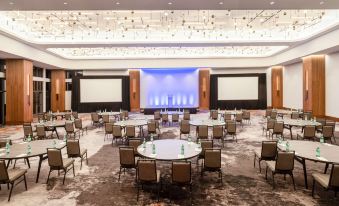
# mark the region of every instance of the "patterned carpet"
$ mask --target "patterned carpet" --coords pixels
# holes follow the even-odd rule
[[[276,189],[272,190],[272,179],[265,180],[264,171],[260,174],[258,168],[253,168],[253,150],[260,148],[261,141],[267,139],[262,134],[262,127],[264,123],[261,111],[254,111],[252,115],[252,124],[237,127],[238,137],[237,143],[229,137],[222,151],[223,184],[219,181],[217,173],[206,173],[202,178],[197,170],[196,159],[192,159],[193,190],[191,199],[187,188],[173,187],[170,183],[171,164],[166,162],[157,162],[157,166],[161,171],[163,179],[163,185],[160,195],[160,202],[157,202],[155,187],[146,187],[141,191],[139,201],[135,200],[137,191],[134,182],[135,171],[131,170],[122,175],[119,183],[118,180],[119,162],[118,145],[111,146],[111,139],[104,141],[104,131],[100,128],[92,128],[80,140],[82,146],[89,150],[89,166],[84,166],[80,171],[80,159],[76,160],[76,174],[74,178],[70,172],[67,176],[65,185],[62,185],[62,174],[59,178],[57,173],[52,173],[49,186],[45,184],[47,178],[48,168],[47,161],[43,162],[40,181],[37,185],[34,180],[36,174],[38,161],[31,159],[31,167],[28,171],[28,191],[24,191],[24,184],[19,184],[14,190],[11,202],[7,203],[8,190],[3,186],[0,192],[0,205],[8,205],[107,205],[240,205],[339,205],[339,198],[335,198],[333,192],[328,192],[317,186],[315,199],[311,197],[311,190],[304,187],[304,180],[301,165],[296,162],[294,172],[297,188],[295,192],[291,180],[288,176],[285,181],[283,176],[276,176]],[[18,142],[22,136],[22,127],[7,127],[1,129],[1,136],[8,136]],[[177,139],[180,131],[177,126],[163,126],[161,130],[160,138]],[[312,185],[311,173],[317,171],[323,171],[324,165],[319,163],[307,162],[309,179],[309,185]],[[192,119],[208,119],[208,113],[201,113],[196,115],[192,115]],[[90,124],[88,115],[81,115],[85,120],[85,124]],[[23,162],[19,160],[17,167],[27,168]],[[140,114],[134,114],[131,118],[140,116]],[[195,135],[195,127],[190,134]],[[59,133],[63,133],[63,129],[59,129]],[[301,130],[293,130],[294,134]],[[287,130],[285,136],[289,136]]]

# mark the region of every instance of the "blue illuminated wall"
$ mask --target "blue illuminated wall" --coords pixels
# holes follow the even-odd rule
[[[199,82],[198,69],[194,68],[176,68],[174,69],[142,69],[140,73],[140,88],[141,96],[140,103],[141,108],[187,108],[198,107],[199,103],[199,98],[198,94]]]

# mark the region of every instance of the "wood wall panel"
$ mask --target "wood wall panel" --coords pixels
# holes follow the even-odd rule
[[[6,60],[6,124],[21,124],[25,122],[33,122],[33,62],[26,60],[14,60]]]
[[[52,70],[51,73],[51,109],[53,112],[60,111],[60,112],[65,110],[65,91],[66,87],[65,80],[65,71],[63,70]],[[59,94],[56,93],[58,92]]]
[[[303,109],[306,111],[312,111],[313,115],[316,116],[321,117],[325,116],[325,55],[313,55],[308,57],[303,58]]]
[[[272,107],[275,108],[283,108],[283,67],[279,66],[275,67],[272,67],[271,72],[271,80],[272,90],[271,88],[272,93],[271,98],[272,96]]]
[[[200,69],[199,72],[199,109],[204,110],[208,110],[210,106],[210,69]]]
[[[130,85],[130,105],[131,111],[140,111],[140,70],[131,70],[129,71]]]

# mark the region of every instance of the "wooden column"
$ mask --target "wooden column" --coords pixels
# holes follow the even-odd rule
[[[140,71],[138,70],[129,70],[130,84],[130,105],[131,111],[140,111]]]
[[[303,58],[303,107],[304,111],[312,111],[313,115],[316,116],[321,117],[325,116],[325,55],[313,55]]]
[[[200,69],[199,72],[199,109],[202,110],[208,110],[210,106],[210,69]]]
[[[60,112],[65,110],[65,91],[66,87],[65,82],[65,71],[63,70],[52,70],[51,73],[51,109],[53,112],[60,111]]]
[[[272,96],[271,94],[272,100],[272,108],[283,108],[283,67],[281,66],[275,66],[277,67],[272,67],[271,72],[271,86]]]
[[[21,124],[25,122],[33,122],[33,62],[26,60],[12,60],[6,60],[6,124],[10,124],[13,125],[17,124]]]

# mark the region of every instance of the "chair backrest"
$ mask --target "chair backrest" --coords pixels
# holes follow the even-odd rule
[[[72,116],[70,113],[66,113],[65,116],[65,120],[71,120]]]
[[[141,139],[139,138],[129,138],[128,141],[128,146],[132,147],[134,148],[134,152],[137,153],[137,149],[142,143]]]
[[[51,121],[53,117],[53,115],[49,113],[46,113],[45,116],[46,121]]]
[[[71,139],[67,140],[67,154],[70,155],[80,155],[80,145],[79,140],[69,140]]]
[[[201,150],[201,155],[204,156],[205,150],[205,149],[212,148],[213,148],[213,140],[201,140],[201,146],[202,152]]]
[[[291,119],[299,119],[299,113],[297,112],[292,112],[291,115]]]
[[[162,121],[168,121],[168,113],[164,113],[163,115],[162,113]]]
[[[308,111],[310,112],[304,112],[303,117],[305,118],[306,117],[309,121],[312,117],[313,119],[313,115],[312,112]]]
[[[82,119],[77,118],[77,119],[74,120],[75,128],[80,129],[82,129]]]
[[[233,121],[226,121],[226,127],[227,133],[236,133],[236,123]]]
[[[45,137],[46,135],[46,133],[44,125],[38,125],[36,126],[37,136],[40,137]]]
[[[308,125],[304,127],[304,137],[308,137],[311,138],[315,137],[315,134],[316,130],[315,126],[311,125]]]
[[[190,120],[190,113],[185,111],[183,117],[184,120]]]
[[[172,162],[172,182],[180,184],[189,184],[191,181],[191,163],[190,161],[186,162],[180,161],[174,161],[176,162]]]
[[[295,152],[286,152],[278,151],[277,154],[275,169],[279,171],[289,171],[294,169],[294,162]]]
[[[266,160],[270,159],[271,160],[275,160],[277,153],[277,141],[262,141],[261,158]]]
[[[50,167],[63,167],[63,161],[61,151],[60,149],[50,148],[47,149],[48,162]]]
[[[126,136],[129,137],[135,137],[135,126],[129,125],[127,125],[126,128]]]
[[[24,132],[24,136],[26,136],[31,135],[32,137],[33,133],[33,130],[31,124],[27,125],[23,125]]]
[[[180,129],[181,133],[189,133],[190,131],[190,127],[189,120],[181,120],[180,125]]]
[[[267,129],[273,129],[276,121],[277,120],[269,118],[267,121]]]
[[[127,166],[131,167],[135,166],[135,152],[133,147],[125,146],[121,147],[119,147],[120,164],[123,166]]]
[[[339,166],[338,164],[334,164],[333,163],[330,177],[329,186],[331,187],[338,188],[339,186]]]
[[[207,168],[212,168],[214,169],[221,168],[221,149],[217,149],[208,148],[204,150],[206,151],[205,152],[204,167]]]
[[[119,125],[113,125],[113,136],[116,137],[122,137],[122,135],[121,126]]]
[[[122,112],[125,119],[128,119],[129,115],[129,112],[128,111],[124,111]]]
[[[78,119],[79,117],[78,118],[78,113],[76,112],[72,112],[72,117],[73,115],[74,119]]]
[[[179,114],[175,113],[173,114],[172,115],[172,122],[178,122],[179,120]]]
[[[208,126],[206,125],[199,125],[198,128],[198,138],[203,139],[207,139],[208,137]]]
[[[67,133],[70,132],[74,132],[74,126],[73,122],[67,121],[65,123],[65,129]]]
[[[236,116],[236,121],[242,121],[243,117],[243,113],[237,113]]]
[[[155,111],[154,114],[154,120],[160,120],[161,118],[161,116],[160,111]]]
[[[325,125],[327,126],[331,126],[335,127],[335,123],[336,124],[334,121],[328,120],[327,120]]]
[[[270,117],[272,112],[272,109],[266,109],[265,113],[265,117]]]
[[[273,132],[276,133],[283,133],[284,127],[284,123],[280,121],[276,121],[274,124]]]
[[[148,129],[149,134],[151,131],[151,133],[155,133],[156,131],[156,122],[155,121],[151,121],[147,123]]]
[[[4,160],[0,160],[0,183],[5,183],[9,181],[9,178],[7,169],[6,164]]]
[[[250,112],[248,111],[243,111],[243,113],[242,118],[248,120],[250,119]]]
[[[106,135],[107,133],[112,134],[113,132],[113,124],[111,123],[106,123],[105,126],[105,131]]]
[[[317,118],[316,122],[321,123],[321,127],[322,126],[326,124],[326,119],[322,118]]]
[[[153,182],[157,181],[156,163],[156,161],[154,160],[149,160],[139,159],[137,164],[137,168],[138,172],[137,173],[138,177],[138,181],[147,182]]]
[[[210,112],[212,113],[210,115],[212,119],[217,120],[218,118],[218,111],[216,110],[211,110]]]
[[[217,126],[213,126],[213,138],[217,138],[219,139],[223,137],[223,127],[219,125],[215,125]]]
[[[109,115],[102,115],[102,119],[104,123],[109,123],[110,122]]]
[[[325,126],[327,125],[323,126],[322,131],[324,139],[325,138],[329,138],[333,137],[334,131],[334,127],[332,126]]]
[[[277,117],[277,111],[273,111],[272,109],[270,117],[272,119],[276,119]]]
[[[6,146],[8,139],[0,139],[0,148],[2,148],[6,147]],[[12,142],[9,138],[9,144],[12,145]]]
[[[232,115],[228,113],[225,113],[224,118],[225,122],[226,121],[232,120]]]
[[[38,119],[39,123],[40,121],[44,121],[45,119],[45,114],[43,113],[39,113],[38,115]]]
[[[96,113],[91,113],[91,118],[94,123],[99,122],[99,115]]]

